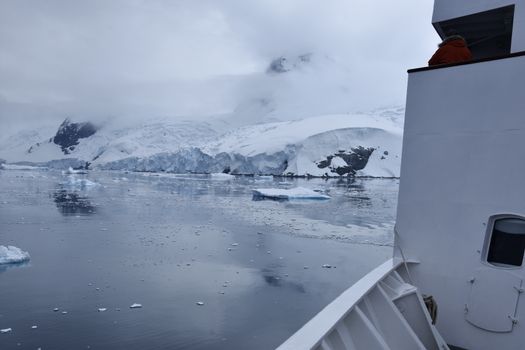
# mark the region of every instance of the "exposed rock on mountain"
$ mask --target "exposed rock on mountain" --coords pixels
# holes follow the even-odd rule
[[[90,137],[96,133],[97,129],[93,124],[88,122],[78,123],[72,123],[67,117],[59,128],[56,134],[52,139],[53,143],[60,146],[64,154],[68,154],[74,150],[75,146],[79,144],[79,139],[86,138]]]
[[[288,58],[284,56],[280,56],[272,61],[267,69],[267,73],[272,74],[276,74],[285,73],[290,71],[302,65],[311,61],[312,55],[311,53],[300,55],[296,57]]]
[[[351,149],[350,153],[344,150],[339,150],[336,154],[330,155],[324,160],[317,162],[317,166],[321,169],[327,168],[341,176],[346,175],[354,175],[357,171],[365,168],[371,155],[375,149],[371,147],[370,148],[366,148],[359,146]]]

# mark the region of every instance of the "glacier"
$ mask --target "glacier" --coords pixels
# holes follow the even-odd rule
[[[60,154],[60,146],[50,141],[38,147],[29,146],[31,152],[22,152],[3,147],[0,156],[10,162],[22,161],[25,166],[31,165],[55,169],[80,169],[121,170],[144,172],[194,173],[208,174],[219,173],[246,175],[304,176],[326,177],[349,176],[378,177],[399,177],[402,136],[402,111],[393,114],[345,114],[323,115],[288,121],[264,123],[239,127],[221,134],[208,124],[184,122],[167,124],[156,121],[147,126],[143,125],[123,130],[106,130],[102,127],[97,134],[78,140],[78,144],[66,154]],[[18,168],[9,164],[4,164],[4,168]],[[121,136],[112,139],[109,134]],[[47,152],[54,146],[53,152]]]

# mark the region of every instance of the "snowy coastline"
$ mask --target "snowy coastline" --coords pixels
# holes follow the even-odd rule
[[[67,174],[83,173],[81,169],[120,170],[124,171],[208,174],[226,173],[232,175],[268,175],[294,177],[339,177],[344,176],[386,178],[399,178],[403,116],[401,110],[394,110],[389,113],[381,112],[366,114],[337,114],[312,116],[290,121],[269,122],[238,127],[222,133],[199,123],[162,123],[152,122],[145,127],[121,129],[103,128],[92,136],[78,140],[78,145],[63,154],[59,146],[49,140],[50,135],[37,133],[33,138],[9,137],[2,144],[0,158],[5,158],[4,169],[21,170],[20,166],[34,166],[63,170]],[[181,134],[193,131],[183,138]],[[49,141],[38,141],[45,138]]]

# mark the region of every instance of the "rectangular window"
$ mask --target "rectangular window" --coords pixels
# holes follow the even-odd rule
[[[460,35],[466,39],[468,46],[472,53],[474,59],[480,59],[511,54],[512,35],[515,4],[503,7],[452,19],[433,24],[443,40],[452,32]]]
[[[498,266],[522,266],[525,249],[525,220],[513,217],[501,218],[493,221],[490,239],[490,244],[488,248],[487,259],[488,263]]]

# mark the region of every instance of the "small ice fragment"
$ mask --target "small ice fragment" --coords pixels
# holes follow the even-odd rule
[[[302,267],[305,269],[306,269],[310,268],[307,266]]]
[[[132,309],[138,308],[142,308],[142,305],[138,303],[134,303],[129,307]]]
[[[54,312],[58,312],[59,310],[59,308],[54,308],[53,310]]]
[[[12,332],[12,328],[7,328],[5,329],[0,329],[0,333],[4,334],[7,333]]]
[[[67,311],[62,311],[62,315],[63,313],[64,315],[68,313]]]
[[[230,245],[235,247],[239,245],[238,243],[233,243]]]
[[[36,329],[39,327],[37,325],[33,325],[32,327],[31,325],[31,329]]]
[[[198,305],[201,306],[205,305],[204,304],[204,302],[200,301],[199,301],[195,303]]]
[[[332,266],[328,264],[324,264],[323,263],[322,268],[328,268],[326,269],[332,268]]]
[[[14,246],[6,246],[0,245],[0,264],[15,264],[25,262],[29,260],[31,256],[27,252],[23,251],[19,248]]]
[[[108,308],[98,308],[98,312],[105,312],[107,309]]]

